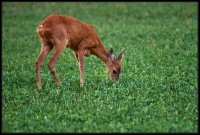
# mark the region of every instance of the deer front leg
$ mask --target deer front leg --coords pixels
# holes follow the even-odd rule
[[[78,53],[76,52],[74,52],[75,57],[79,65]]]
[[[84,83],[84,52],[83,51],[79,51],[78,54],[78,59],[77,59],[79,63],[80,79],[80,86],[83,87]]]
[[[42,62],[45,58],[49,52],[52,48],[52,46],[43,44],[39,55],[35,62],[36,72],[37,84],[38,90],[41,90],[42,88],[42,83],[40,73],[40,67]]]

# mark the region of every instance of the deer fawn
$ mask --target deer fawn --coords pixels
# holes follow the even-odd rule
[[[57,85],[62,84],[56,72],[55,68],[55,64],[61,54],[65,48],[69,48],[73,50],[76,58],[79,65],[80,77],[80,85],[83,86],[84,82],[84,56],[90,56],[90,54],[95,55],[104,62],[108,70],[109,75],[111,79],[115,81],[118,80],[121,70],[121,61],[124,50],[123,48],[117,57],[114,56],[114,53],[112,47],[109,52],[105,49],[97,34],[95,30],[91,25],[81,22],[73,17],[56,14],[47,16],[44,20],[39,23],[37,30],[41,43],[41,50],[37,59],[35,62],[36,70],[37,84],[38,90],[42,89],[42,83],[40,75],[40,66],[42,62],[50,51],[54,48],[53,54],[48,64],[48,67],[52,74]]]

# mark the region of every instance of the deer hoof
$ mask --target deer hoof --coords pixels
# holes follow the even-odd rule
[[[42,85],[41,84],[37,84],[38,91],[39,90],[43,89],[42,88]]]
[[[84,84],[82,83],[80,83],[80,87],[83,87]]]

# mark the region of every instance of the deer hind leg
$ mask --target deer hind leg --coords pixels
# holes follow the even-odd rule
[[[36,73],[37,83],[38,90],[41,90],[42,88],[42,83],[40,73],[40,68],[41,64],[45,58],[52,48],[52,46],[48,44],[42,43],[42,47],[40,52],[35,62]]]
[[[56,72],[55,68],[55,64],[58,59],[63,51],[65,49],[66,45],[58,42],[55,44],[55,50],[52,56],[49,61],[48,65],[49,69],[51,72],[53,76],[55,81],[58,86],[61,85],[61,82]]]

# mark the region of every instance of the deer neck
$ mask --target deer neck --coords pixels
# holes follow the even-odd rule
[[[104,62],[105,65],[106,63],[106,66],[109,60],[109,54],[107,50],[106,52],[106,50],[102,44],[98,47],[96,48],[95,48],[93,52],[95,52],[93,54],[97,56],[100,60]]]

